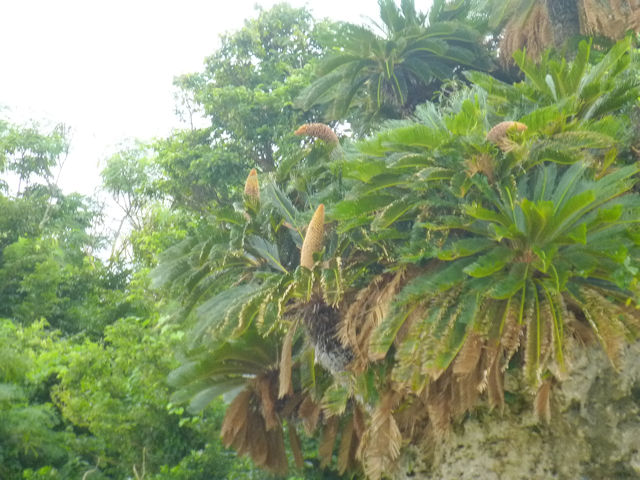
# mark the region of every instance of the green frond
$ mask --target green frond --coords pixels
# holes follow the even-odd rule
[[[343,414],[347,407],[347,403],[351,395],[348,388],[344,385],[334,383],[325,391],[321,402],[323,410],[327,412],[329,416],[339,416]]]

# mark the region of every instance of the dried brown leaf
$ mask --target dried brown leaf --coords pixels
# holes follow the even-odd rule
[[[254,415],[255,419],[247,430],[247,435],[245,438],[245,442],[247,442],[246,448],[248,448],[251,459],[259,466],[263,466],[267,463],[269,451],[269,447],[267,437],[267,433],[264,426],[264,423],[258,415]]]
[[[495,180],[495,167],[496,163],[493,157],[487,154],[482,154],[478,155],[475,155],[464,161],[468,177],[472,177],[478,173],[484,174],[491,183]]]
[[[504,389],[503,385],[504,379],[504,375],[500,363],[500,355],[496,354],[487,372],[487,390],[490,408],[498,408],[502,412],[504,408]],[[499,351],[500,347],[495,350]]]
[[[357,453],[362,462],[365,473],[369,479],[378,480],[393,468],[399,456],[402,439],[401,433],[393,416],[393,409],[396,405],[399,397],[396,392],[390,391],[383,395],[377,408],[372,415],[369,427],[365,432]]]
[[[456,357],[453,366],[453,374],[459,376],[469,375],[477,366],[483,350],[484,341],[481,336],[474,332],[471,332],[467,338],[463,346]]]
[[[288,430],[289,434],[289,440],[291,448],[294,458],[297,469],[302,469],[304,466],[304,460],[302,452],[301,443],[294,426],[289,424]]]
[[[353,412],[354,430],[356,437],[360,440],[365,432],[366,426],[364,415],[360,407],[356,405]]]
[[[623,350],[626,343],[625,338],[626,328],[619,318],[623,313],[621,309],[614,303],[592,288],[583,288],[581,292],[585,300],[582,310],[585,316],[595,331],[610,361],[615,368],[620,367]]]
[[[231,445],[241,429],[246,426],[247,417],[250,413],[250,401],[253,394],[252,390],[248,389],[245,389],[236,396],[227,409],[221,429],[221,436],[223,443],[227,446]]]
[[[296,325],[294,324],[289,329],[286,334],[283,342],[280,362],[279,367],[279,385],[278,398],[282,398],[289,394],[293,394],[293,388],[291,380],[292,360],[292,344],[296,329]]]
[[[543,381],[537,392],[534,404],[535,414],[539,421],[543,421],[549,425],[551,419],[550,396],[552,383],[551,379],[548,379]]]
[[[430,383],[427,387],[425,401],[431,427],[436,435],[441,435],[449,431],[454,410],[459,410],[453,401],[452,386],[452,376],[449,369],[445,374],[441,375],[436,381]]]
[[[509,362],[521,344],[524,330],[524,325],[518,322],[519,306],[519,302],[512,299],[509,303],[507,307],[506,317],[504,327],[500,339],[500,344],[504,353],[504,357],[501,365],[501,369],[504,370],[508,367]]]
[[[552,46],[553,42],[553,35],[551,25],[547,11],[543,1],[532,2],[532,8],[523,16],[518,14],[505,26],[499,48],[501,62],[506,65],[513,63],[512,54],[518,50],[526,48],[527,55],[535,60],[539,59],[546,48]]]
[[[578,3],[581,20],[581,29],[583,34],[588,35],[598,35],[607,37],[613,39],[619,39],[623,37],[628,30],[640,31],[640,1],[636,0],[582,0]]]
[[[321,410],[321,405],[313,400],[308,394],[301,403],[298,409],[298,414],[302,420],[307,435],[311,435],[316,428],[319,418]]]
[[[357,440],[354,435],[354,421],[353,416],[347,423],[342,431],[342,435],[339,447],[337,463],[338,471],[341,475],[345,473],[351,463],[352,443]]]
[[[275,474],[284,475],[288,470],[288,465],[284,442],[284,440],[282,428],[275,428],[267,432],[267,440],[269,447],[269,451],[267,460],[263,466]]]
[[[334,446],[338,430],[338,417],[333,416],[328,419],[324,427],[322,437],[318,449],[318,455],[321,460],[321,466],[326,467],[331,461]]]
[[[270,372],[255,379],[255,387],[260,399],[261,411],[266,424],[266,429],[269,430],[281,426],[276,411],[276,399],[275,376]]]

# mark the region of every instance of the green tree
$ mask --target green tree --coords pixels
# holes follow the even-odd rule
[[[298,126],[314,119],[316,115],[312,112],[303,112],[293,107],[293,101],[310,80],[316,58],[326,47],[322,39],[330,29],[330,24],[313,20],[308,11],[280,4],[267,11],[260,10],[257,18],[245,21],[245,26],[237,32],[222,36],[220,49],[206,60],[204,72],[180,76],[175,83],[188,103],[202,110],[210,124],[207,128],[183,131],[157,143],[157,161],[166,180],[162,187],[175,205],[200,212],[214,205],[228,205],[239,198],[240,190],[232,187],[241,183],[248,169],[257,167],[264,171],[271,171],[283,160],[291,161],[300,143],[293,133]]]
[[[59,173],[53,171],[62,168],[68,150],[67,129],[58,126],[48,133],[36,125],[24,127],[3,123],[0,133],[0,154],[4,160],[2,172],[7,188],[0,194],[2,235],[0,239],[0,315],[26,325],[45,317],[51,325],[68,333],[84,331],[98,336],[106,324],[113,322],[126,312],[141,313],[138,307],[128,302],[125,287],[127,272],[115,265],[107,268],[95,255],[103,245],[103,239],[93,232],[102,219],[96,202],[77,194],[64,194],[57,185]]]

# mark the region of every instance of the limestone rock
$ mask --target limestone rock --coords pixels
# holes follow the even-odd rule
[[[508,407],[503,415],[481,409],[460,422],[447,437],[434,446],[408,450],[405,455],[403,473],[399,478],[451,480],[553,479],[566,480],[640,479],[640,342],[626,348],[620,371],[614,370],[599,346],[575,348],[571,358],[571,370],[567,379],[554,387],[552,395],[552,417],[550,425],[536,423],[532,411],[532,396],[515,394],[508,397]],[[519,384],[517,378],[508,378],[508,390],[517,391]]]

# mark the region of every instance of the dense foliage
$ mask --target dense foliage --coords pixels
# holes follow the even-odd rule
[[[530,405],[541,422],[552,419],[552,388],[571,374],[570,353],[585,344],[600,343],[615,366],[626,344],[640,335],[640,200],[638,183],[640,58],[632,35],[609,45],[561,32],[547,36],[578,2],[588,14],[574,33],[591,34],[595,24],[613,41],[625,30],[609,28],[589,1],[569,2],[562,13],[545,2],[435,2],[429,14],[417,11],[412,0],[380,0],[381,36],[368,27],[315,21],[306,10],[277,5],[221,39],[221,48],[206,60],[204,71],[177,77],[179,111],[188,127],[150,145],[134,142],[109,158],[102,174],[104,187],[121,209],[121,223],[106,235],[100,207],[93,199],[61,192],[56,183],[68,149],[68,129],[0,123],[0,226],[0,478],[71,478],[220,479],[385,477],[393,474],[407,444],[428,449],[465,414]],[[529,36],[534,56],[516,42],[514,29],[530,22],[548,29]],[[514,62],[498,65],[509,44]]]

